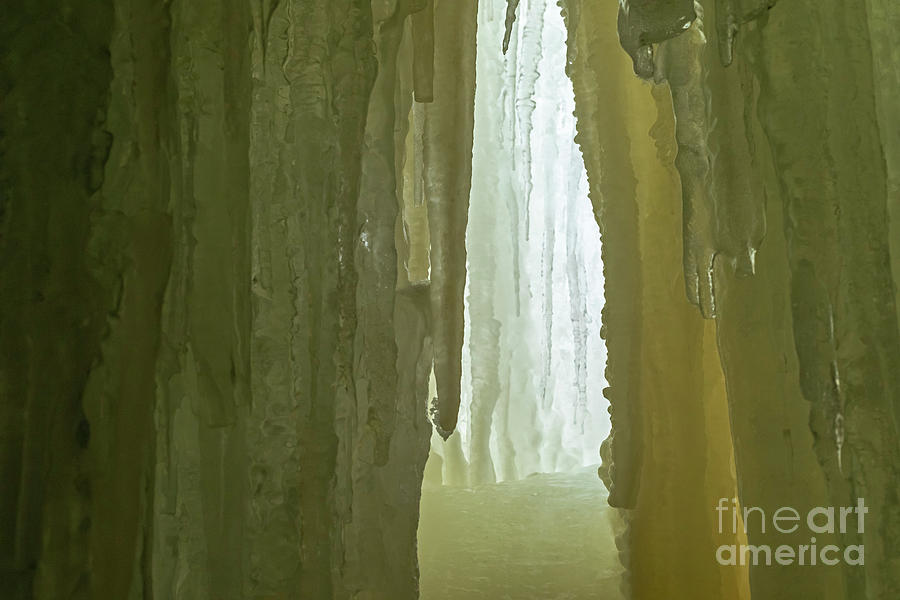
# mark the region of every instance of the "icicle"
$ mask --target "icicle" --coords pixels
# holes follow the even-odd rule
[[[655,69],[652,45],[672,38],[684,32],[696,17],[694,0],[667,0],[655,2],[637,2],[633,0],[620,0],[618,24],[619,35],[622,46],[633,59],[635,73],[644,78],[652,77]]]
[[[709,190],[714,207],[715,248],[720,258],[728,260],[738,277],[752,276],[756,271],[756,253],[766,235],[766,195],[752,152],[758,143],[757,134],[748,123],[746,113],[755,109],[753,104],[747,104],[744,98],[747,76],[737,69],[726,69],[714,64],[709,65],[710,56],[707,51],[707,65],[705,79],[707,89],[708,115],[707,153],[710,163],[710,177]],[[710,44],[721,42],[722,31],[713,31]]]
[[[542,35],[546,0],[529,0],[524,25],[517,49],[519,60],[517,67],[518,74],[515,91],[516,119],[515,148],[521,159],[517,164],[524,190],[524,228],[526,241],[530,239],[531,196],[533,191],[532,168],[532,149],[533,115],[535,107],[535,87],[539,74],[539,65],[543,51]]]
[[[435,102],[425,105],[424,162],[425,189],[428,205],[431,240],[431,288],[435,373],[438,394],[435,408],[435,424],[444,438],[455,429],[459,412],[462,346],[464,329],[464,293],[466,262],[465,239],[471,178],[471,161],[474,114],[475,72],[475,49],[477,6],[476,0],[435,0],[435,21],[442,25],[435,31]]]
[[[683,201],[684,253],[684,269],[686,290],[689,301],[699,307],[705,318],[715,318],[715,297],[713,281],[713,268],[716,255],[714,215],[715,208],[709,180],[710,162],[707,141],[709,137],[708,124],[709,100],[706,88],[706,73],[702,62],[706,38],[703,34],[702,9],[686,33],[662,45],[658,78],[664,77],[671,89],[675,115],[678,150],[675,164],[681,176]]]
[[[505,30],[503,42],[503,53],[506,54],[508,50],[516,17],[516,11],[520,0],[507,0],[507,6],[505,20]]]

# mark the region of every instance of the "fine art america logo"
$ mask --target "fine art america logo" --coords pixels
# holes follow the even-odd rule
[[[765,535],[770,524],[772,533],[794,534],[804,525],[809,532],[810,538],[809,543],[796,546],[786,545],[721,545],[716,552],[717,562],[722,565],[815,565],[820,564],[833,566],[843,562],[848,565],[864,565],[864,545],[849,545],[842,549],[834,544],[819,545],[815,536],[827,534],[864,533],[865,517],[868,511],[863,498],[859,498],[855,507],[814,507],[805,514],[792,507],[781,507],[769,515],[760,507],[746,507],[742,509],[743,532],[756,531]],[[730,533],[737,534],[739,527],[739,507],[737,499],[721,498],[715,510],[718,514],[718,531],[721,535],[730,529]]]

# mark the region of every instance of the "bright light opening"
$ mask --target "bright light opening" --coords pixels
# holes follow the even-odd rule
[[[479,9],[472,189],[467,234],[468,269],[462,399],[458,429],[446,443],[435,434],[426,471],[419,536],[422,599],[599,597],[617,598],[619,569],[613,537],[614,515],[605,505],[605,491],[596,474],[600,444],[609,432],[608,403],[603,396],[606,349],[600,333],[604,293],[599,229],[594,219],[582,155],[575,141],[574,92],[566,73],[566,29],[557,4],[543,0],[521,0],[508,54],[502,55],[505,5],[498,0],[481,0]]]

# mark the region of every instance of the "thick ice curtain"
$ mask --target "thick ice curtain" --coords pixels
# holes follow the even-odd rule
[[[590,184],[590,195],[602,232],[606,299],[603,322],[608,349],[607,394],[611,402],[613,433],[604,448],[605,470],[611,477],[610,504],[621,508],[628,525],[621,548],[627,586],[633,598],[748,598],[745,570],[715,564],[716,547],[737,541],[729,534],[719,536],[713,506],[717,498],[735,495],[735,483],[731,473],[732,454],[724,382],[716,350],[715,328],[692,307],[685,296],[681,256],[682,225],[679,177],[674,165],[677,149],[671,95],[665,87],[647,85],[634,76],[632,62],[619,46],[615,4],[567,2],[564,10],[569,33],[570,74],[574,83],[579,145],[583,151]]]
[[[895,109],[886,109],[883,96],[896,86],[896,73],[890,55],[882,54],[888,32],[877,22],[896,22],[899,9],[854,2],[824,4],[803,2],[777,4],[762,20],[742,29],[737,38],[734,67],[743,68],[756,95],[761,134],[753,148],[769,201],[782,209],[785,250],[777,259],[787,262],[787,285],[778,286],[779,301],[790,306],[790,342],[796,354],[799,392],[787,407],[802,411],[807,427],[791,433],[784,443],[783,457],[797,445],[814,450],[814,458],[801,467],[804,472],[816,473],[817,491],[808,499],[813,505],[850,506],[861,496],[869,507],[864,536],[853,533],[838,537],[839,544],[865,543],[867,552],[865,569],[848,567],[822,582],[835,597],[870,598],[890,597],[900,591],[896,561],[900,551],[900,533],[897,528],[900,448],[898,441],[898,365],[900,345],[895,299],[897,254],[890,256],[893,235],[887,219],[896,205]],[[787,583],[763,571],[753,576],[754,589],[763,595]],[[751,479],[754,472],[740,473],[742,461],[778,460],[756,446],[738,456],[739,477]],[[723,353],[723,365],[737,364],[736,341],[723,335],[733,350]],[[769,478],[757,493],[774,496]],[[792,26],[801,17],[812,24],[801,30]],[[713,88],[712,102],[728,92]],[[798,118],[800,104],[805,118]]]
[[[897,89],[896,62],[888,40],[899,10],[879,2],[707,2],[622,3],[617,26],[634,71],[655,84],[609,83],[616,72],[609,62],[613,42],[602,25],[614,19],[592,3],[566,3],[581,137],[604,237],[608,288],[606,323],[614,430],[611,440],[612,501],[633,512],[629,566],[636,577],[665,543],[643,546],[641,528],[662,511],[643,503],[648,483],[666,477],[652,458],[667,444],[684,475],[694,467],[686,457],[696,442],[666,438],[651,424],[665,411],[642,393],[675,372],[720,362],[726,378],[738,484],[743,505],[763,507],[769,515],[787,503],[803,511],[815,506],[851,506],[862,496],[871,510],[863,534],[825,535],[826,543],[867,545],[866,567],[751,567],[750,584],[754,597],[886,598],[897,594],[897,428],[897,386],[896,225],[887,218],[896,213],[896,112],[885,99]],[[715,317],[718,351],[686,348],[688,365],[659,358],[656,373],[633,377],[644,351],[693,317],[666,318],[645,334],[641,327],[682,300],[672,297],[663,305],[650,303],[650,290],[672,274],[654,271],[659,263],[640,246],[646,234],[682,254],[687,297],[707,317]],[[681,191],[680,229],[658,230],[665,218],[642,204],[642,190],[653,186],[652,160],[636,155],[650,132],[663,166],[677,168]],[[774,537],[751,527],[749,541],[754,544],[809,543],[802,535]],[[668,593],[696,596],[695,580],[673,573]],[[627,124],[640,122],[642,106],[653,99],[658,118],[631,132]],[[699,411],[722,415],[720,400],[706,388]],[[624,289],[643,298],[637,314],[615,298]],[[652,205],[672,207],[669,190],[655,191]],[[728,437],[719,439],[719,449],[694,459],[708,462],[723,452]],[[632,578],[636,597],[658,596]],[[628,199],[637,197],[637,209],[629,209]]]
[[[119,0],[113,3],[33,3],[10,9],[3,19],[2,198],[2,420],[3,538],[1,573],[12,598],[415,598],[415,542],[419,489],[431,431],[426,410],[433,338],[450,373],[462,338],[462,238],[468,197],[465,114],[472,111],[472,92],[458,82],[474,72],[474,2],[463,12],[458,3],[276,0],[209,2]]]

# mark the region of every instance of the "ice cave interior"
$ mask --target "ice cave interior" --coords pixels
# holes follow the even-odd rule
[[[11,600],[582,600],[895,600],[900,597],[900,325],[900,2],[891,0],[29,0],[0,3],[0,595]],[[854,516],[837,530],[808,519],[793,529],[758,526],[780,510],[828,516],[829,509]],[[839,561],[728,562],[723,555],[783,548]]]

